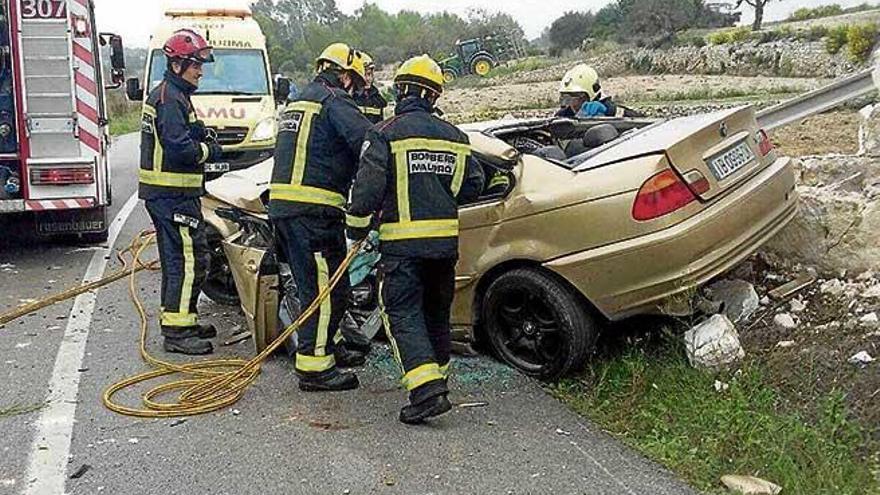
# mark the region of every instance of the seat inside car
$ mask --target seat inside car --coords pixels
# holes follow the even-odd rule
[[[621,136],[619,132],[612,124],[600,124],[590,128],[584,133],[581,139],[573,139],[566,145],[565,152],[566,157],[569,158],[579,155],[587,151],[600,147],[617,139]]]

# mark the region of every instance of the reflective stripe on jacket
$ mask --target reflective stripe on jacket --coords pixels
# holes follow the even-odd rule
[[[376,124],[384,120],[384,111],[388,104],[376,87],[372,87],[355,93],[354,100],[360,110],[367,118],[371,123]]]
[[[301,92],[298,100],[287,105],[281,120],[275,153],[275,162],[270,189],[270,217],[280,218],[304,214],[342,217],[351,183],[357,168],[357,158],[367,129],[372,125],[360,112],[354,102],[340,86],[339,81],[332,74],[322,73]]]
[[[360,167],[352,193],[348,222],[351,227],[362,225],[374,212],[382,212],[379,221],[382,252],[393,255],[431,258],[457,257],[459,225],[458,218],[458,206],[477,197],[482,190],[484,178],[481,168],[471,155],[471,148],[467,136],[452,125],[432,115],[432,107],[426,100],[419,98],[408,98],[397,107],[397,116],[370,130],[364,143]]]
[[[166,73],[165,78],[149,95],[143,107],[141,131],[141,154],[139,176],[139,196],[143,199],[152,199],[172,197],[198,197],[204,195],[204,164],[210,156],[210,149],[204,142],[206,132],[203,125],[198,120],[190,97],[196,88],[175,74]]]

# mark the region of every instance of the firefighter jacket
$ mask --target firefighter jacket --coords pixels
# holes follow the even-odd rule
[[[298,100],[287,105],[280,122],[275,154],[275,161],[270,189],[269,215],[274,219],[303,215],[343,218],[349,190],[357,169],[358,157],[366,131],[372,125],[358,109],[335,75],[325,71],[302,90]]]
[[[468,137],[454,126],[432,115],[433,108],[426,99],[410,97],[404,100],[396,107],[397,116],[370,129],[364,142],[359,171],[353,188],[347,223],[353,232],[372,222],[371,215],[377,211],[382,254],[435,259],[458,257],[458,206],[476,199],[482,190],[485,179],[480,164],[473,159]]]
[[[384,120],[384,111],[388,104],[375,86],[371,87],[355,93],[354,100],[363,114],[374,124],[376,124]]]
[[[219,160],[223,151],[218,144],[207,142],[207,133],[203,123],[198,120],[190,97],[197,88],[177,75],[167,71],[164,80],[149,95],[143,108],[141,131],[141,154],[139,176],[139,197],[144,200],[174,197],[199,197],[204,195],[204,166],[205,162]]]

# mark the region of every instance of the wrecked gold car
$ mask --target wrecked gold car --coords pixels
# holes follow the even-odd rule
[[[476,201],[460,208],[461,240],[453,318],[454,337],[460,342],[482,342],[503,360],[532,376],[551,380],[583,365],[593,350],[599,330],[607,322],[641,314],[682,311],[673,303],[755,252],[795,216],[798,205],[791,159],[778,156],[766,134],[758,128],[752,106],[740,108],[670,120],[601,118],[585,120],[545,119],[490,122],[461,126],[470,136],[475,156],[491,179],[488,190]],[[225,293],[236,291],[257,339],[265,341],[277,333],[279,270],[274,258],[270,228],[261,234],[240,216],[265,220],[264,206],[272,164],[264,163],[210,182],[204,208],[207,221],[214,226],[217,261],[212,267],[212,281],[226,276]],[[226,211],[229,207],[246,212],[233,215]]]

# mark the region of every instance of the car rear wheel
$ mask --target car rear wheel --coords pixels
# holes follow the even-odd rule
[[[572,289],[548,273],[535,269],[517,269],[502,275],[491,284],[486,293],[483,306],[483,318],[490,346],[499,358],[529,375],[543,380],[552,381],[582,367],[595,346],[598,325]]]
[[[235,306],[241,304],[234,278],[222,245],[223,237],[215,227],[207,224],[207,237],[210,254],[210,261],[208,274],[202,289],[205,295],[215,302],[222,305]]]

